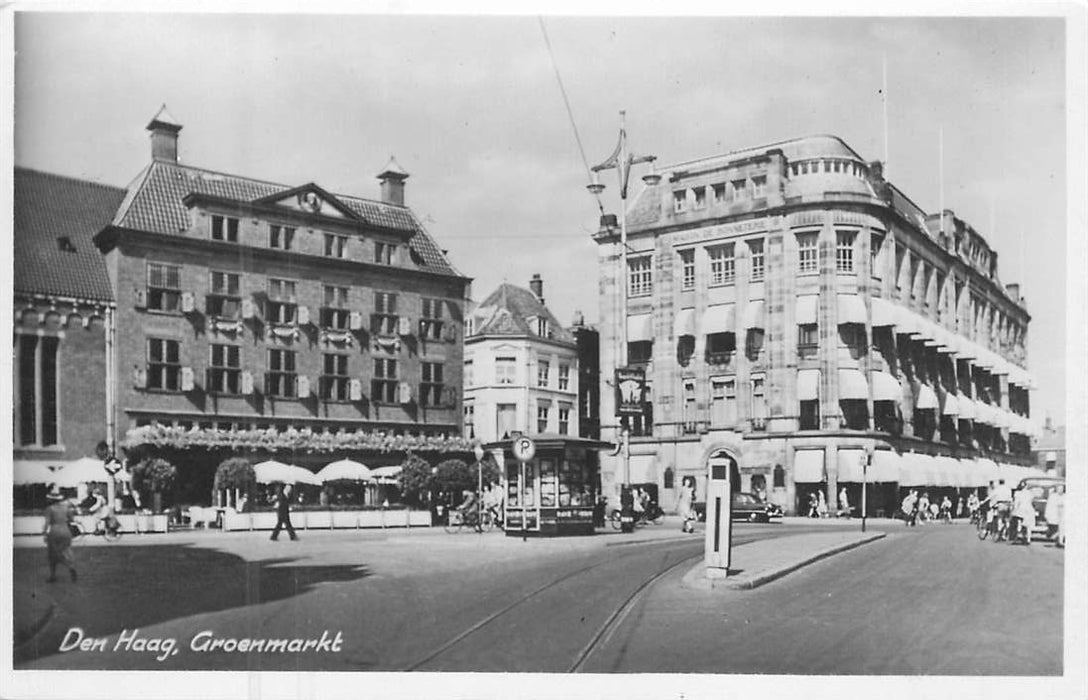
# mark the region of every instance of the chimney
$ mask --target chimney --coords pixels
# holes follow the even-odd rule
[[[183,127],[168,113],[165,103],[145,128],[151,132],[152,160],[174,163],[178,163],[177,149],[178,134]]]
[[[399,206],[404,206],[404,182],[410,175],[402,169],[391,155],[390,161],[377,177],[381,183],[381,199],[383,203]]]
[[[581,327],[585,325],[584,313],[580,310],[575,310],[573,316],[573,320],[572,325],[575,327]]]
[[[539,273],[534,273],[529,285],[532,292],[541,304],[544,304],[543,291],[543,283]]]
[[[1019,294],[1020,285],[1017,283],[1011,283],[1005,285],[1006,292],[1007,294],[1013,302],[1018,303],[1020,302],[1020,292]]]

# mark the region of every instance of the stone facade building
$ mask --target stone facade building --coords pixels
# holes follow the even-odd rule
[[[661,183],[645,188],[629,207],[626,267],[620,276],[619,234],[614,217],[603,217],[597,240],[601,280],[601,410],[604,440],[618,437],[613,378],[624,327],[628,366],[645,368],[647,383],[644,415],[623,419],[630,432],[629,481],[659,483],[664,505],[670,505],[683,475],[695,476],[703,495],[708,460],[721,456],[733,461],[733,489],[758,491],[794,512],[818,488],[833,509],[844,485],[851,503],[859,503],[862,462],[867,464],[869,510],[891,512],[898,498],[897,486],[951,487],[984,486],[997,463],[1030,464],[1029,388],[1025,349],[1029,316],[1017,286],[1001,284],[996,255],[980,234],[951,211],[928,215],[882,176],[881,163],[868,163],[836,136],[815,136],[668,166]],[[622,457],[602,456],[603,492],[615,494],[625,477]],[[626,308],[621,308],[617,284],[625,284]]]
[[[508,438],[516,432],[532,435],[576,436],[579,429],[579,372],[575,336],[561,325],[544,304],[543,283],[539,275],[534,275],[528,290],[504,282],[477,306],[469,317],[465,341],[464,437],[490,444]]]

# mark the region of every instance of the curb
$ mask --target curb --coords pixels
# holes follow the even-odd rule
[[[750,590],[782,577],[807,565],[831,556],[886,537],[886,533],[881,532],[824,548],[793,561],[760,571],[751,576],[742,576],[731,579],[710,579],[705,576],[703,562],[699,563],[685,574],[682,580],[682,585],[688,587],[709,590],[716,588],[726,588],[736,590]]]

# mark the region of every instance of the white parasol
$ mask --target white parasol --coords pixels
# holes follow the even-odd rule
[[[371,481],[373,477],[370,469],[361,463],[347,459],[343,459],[328,464],[317,473],[318,479],[323,483],[340,480],[365,481]]]

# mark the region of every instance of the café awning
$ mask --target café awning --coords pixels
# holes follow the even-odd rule
[[[817,309],[818,295],[801,295],[797,297],[796,312],[796,323],[799,325],[808,325],[817,324]]]
[[[702,333],[706,334],[729,333],[735,333],[736,326],[735,319],[735,304],[722,304],[707,307],[703,313],[700,326]]]
[[[938,408],[938,403],[936,395],[932,388],[924,384],[919,384],[915,399],[915,409],[924,410]]]
[[[861,483],[863,480],[863,469],[862,462],[867,459],[866,454],[864,449],[839,449],[837,453],[838,457],[838,464],[837,479],[839,482],[856,483]]]
[[[795,483],[819,483],[825,481],[824,470],[824,449],[801,449],[794,452],[794,460],[793,479]]]
[[[891,450],[875,450],[873,454],[872,464],[869,469],[867,477],[870,482],[893,483],[899,480],[900,465],[902,460],[899,454]]]
[[[958,416],[959,420],[973,420],[976,414],[974,400],[968,397],[960,395],[957,399],[957,403],[959,411]]]
[[[652,321],[652,313],[629,315],[627,318],[627,342],[641,342],[653,340]]]
[[[765,328],[764,314],[765,310],[765,306],[764,302],[761,298],[760,300],[752,300],[746,305],[744,313],[744,322],[743,327],[746,329],[756,328],[761,329]]]
[[[937,467],[933,458],[929,455],[914,453],[903,454],[900,466],[899,486],[938,486],[940,479],[937,473]]]
[[[797,372],[797,388],[799,401],[816,400],[819,396],[820,370],[816,369],[804,369]]]
[[[871,324],[874,328],[884,326],[891,326],[895,325],[896,314],[894,305],[890,302],[880,298],[875,297],[871,299]]]
[[[838,369],[838,376],[839,382],[838,391],[840,400],[864,400],[868,398],[868,387],[864,374],[861,370],[851,369]]]
[[[873,391],[873,397],[874,401],[899,401],[902,397],[902,388],[897,378],[888,373],[881,371],[872,371]]]
[[[959,415],[959,408],[956,395],[951,393],[945,393],[943,403],[941,407],[941,415]]]
[[[837,298],[838,324],[859,324],[863,325],[866,323],[867,315],[864,303],[860,296],[847,294],[838,294]]]
[[[677,337],[684,336],[695,336],[694,311],[692,308],[688,308],[679,310],[674,320],[674,333]]]

